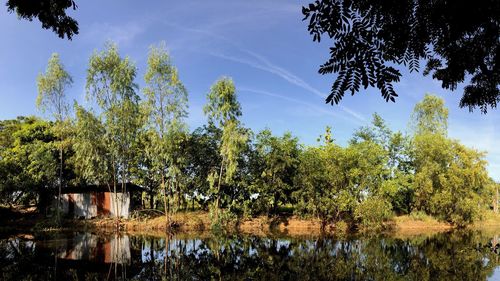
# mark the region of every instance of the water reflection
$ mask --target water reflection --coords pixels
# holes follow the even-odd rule
[[[302,239],[296,238],[266,238],[249,236],[201,237],[183,237],[157,238],[121,235],[101,236],[89,233],[61,234],[54,236],[31,239],[24,237],[13,237],[0,239],[0,280],[485,280],[498,278],[499,253],[498,237],[488,237],[476,231],[437,234],[431,237],[399,238],[379,236],[343,239],[325,238]]]
[[[108,264],[110,263],[125,264],[129,264],[131,260],[130,245],[129,237],[126,235],[119,235],[117,234],[103,238],[91,233],[77,233],[70,239],[66,239],[64,246],[58,248],[57,257],[64,260],[73,260],[75,261],[82,260]]]

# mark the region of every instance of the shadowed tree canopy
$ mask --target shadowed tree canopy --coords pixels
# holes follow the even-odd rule
[[[73,35],[78,34],[78,22],[66,14],[66,10],[70,8],[76,10],[77,6],[74,0],[8,0],[6,5],[9,12],[13,13],[14,12],[21,18],[31,21],[36,17],[41,22],[44,29],[51,29],[61,38],[66,37],[71,40]]]
[[[324,74],[336,73],[337,76],[326,102],[331,104],[340,102],[346,92],[353,95],[362,88],[377,87],[386,101],[394,101],[398,95],[393,88],[393,83],[398,82],[402,75],[395,65],[403,65],[411,71],[419,71],[421,61],[425,61],[424,75],[431,74],[433,78],[441,81],[443,88],[454,90],[459,83],[467,82],[460,103],[460,107],[468,107],[471,111],[478,107],[484,114],[489,107],[495,108],[500,99],[500,0],[482,0],[474,1],[460,0],[454,1],[404,0],[317,0],[302,9],[304,20],[309,20],[308,29],[314,40],[319,42],[324,34],[331,39],[330,59],[320,66],[319,73]]]

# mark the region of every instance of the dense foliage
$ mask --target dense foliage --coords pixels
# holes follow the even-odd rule
[[[188,115],[187,92],[163,45],[151,48],[145,80],[145,88],[140,91],[136,81],[136,68],[129,58],[123,58],[115,45],[109,43],[104,51],[94,53],[89,61],[87,80],[87,94],[95,108],[75,104],[72,115],[69,111],[63,121],[60,114],[54,114],[54,121],[47,121],[34,116],[0,121],[0,199],[3,203],[14,204],[38,202],[43,213],[48,199],[54,198],[59,186],[102,184],[116,192],[127,187],[123,183],[132,182],[145,188],[142,207],[165,212],[167,221],[170,213],[190,208],[209,210],[215,222],[244,216],[293,214],[320,220],[324,229],[341,225],[348,227],[377,227],[393,216],[415,212],[428,214],[458,226],[467,225],[479,218],[483,210],[497,207],[496,185],[488,178],[484,153],[468,148],[447,136],[448,111],[442,99],[429,95],[416,105],[410,121],[410,133],[393,132],[379,115],[374,114],[372,123],[357,130],[346,146],[336,142],[329,126],[316,145],[303,145],[289,131],[278,137],[269,129],[254,133],[239,120],[242,114],[235,85],[230,78],[222,77],[208,91],[205,111],[209,123],[190,132],[184,118]],[[60,104],[65,104],[63,90],[59,88],[58,95],[52,94]],[[64,122],[65,144],[61,145],[60,128]]]
[[[397,96],[392,84],[399,81],[401,74],[395,65],[403,65],[411,71],[419,71],[421,62],[426,61],[424,75],[432,74],[433,78],[440,81],[443,88],[455,90],[459,83],[467,82],[459,105],[471,109],[479,108],[485,113],[489,107],[496,107],[500,96],[500,2],[495,0],[468,1],[388,0],[316,0],[303,8],[304,20],[308,20],[308,29],[314,40],[319,42],[323,36],[331,39],[330,58],[318,69],[321,74],[337,74],[330,93],[326,100],[330,103],[338,103],[346,93],[355,94],[362,88],[377,87],[386,101],[394,101]]]
[[[41,23],[43,29],[51,29],[61,38],[67,37],[70,41],[73,36],[79,33],[78,22],[67,14],[68,10],[76,10],[77,6],[74,0],[44,0],[34,1],[12,0],[8,0],[6,4],[8,11],[16,14],[19,18],[31,21],[34,19],[38,19]]]

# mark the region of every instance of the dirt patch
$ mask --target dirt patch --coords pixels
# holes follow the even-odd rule
[[[406,216],[399,216],[395,217],[389,222],[391,225],[391,233],[396,235],[405,236],[424,235],[437,233],[441,232],[445,232],[453,229],[453,226],[447,223],[439,221],[431,217],[425,217],[420,219],[405,215]]]
[[[54,231],[69,230],[103,232],[116,232],[116,220],[112,218],[99,218],[87,220],[65,220],[60,228],[54,228],[39,229],[40,225],[48,225],[51,219],[37,213],[35,208],[0,208],[0,233],[27,231]],[[273,216],[260,216],[253,218],[243,219],[238,223],[236,228],[228,231],[260,236],[280,235],[299,236],[315,236],[322,235],[321,228],[321,222],[317,219],[304,219],[291,215]],[[385,233],[389,235],[401,236],[430,235],[451,230],[453,226],[427,216],[420,217],[404,216],[398,216],[387,222]],[[172,215],[170,221],[175,233],[202,233],[210,230],[211,225],[209,216],[207,212],[198,211],[194,212],[182,212]],[[158,214],[157,215],[134,219],[120,220],[120,231],[142,234],[155,234],[163,237],[167,231],[165,216]],[[498,214],[487,213],[482,220],[469,227],[482,230],[487,229],[500,230],[500,218]],[[335,228],[328,228],[329,234],[336,234]]]
[[[295,216],[280,216],[274,217],[260,216],[258,217],[244,220],[239,225],[238,230],[243,233],[253,234],[258,233],[270,234],[277,233],[284,233],[292,235],[321,235],[321,225],[320,221],[315,219],[307,220],[299,218]]]

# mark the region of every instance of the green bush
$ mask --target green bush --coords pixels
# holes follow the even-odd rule
[[[416,211],[412,211],[409,215],[409,217],[415,220],[422,221],[428,221],[432,219],[432,217],[427,214],[423,211],[422,211],[414,210]]]
[[[355,210],[355,217],[358,222],[362,228],[379,228],[383,226],[383,222],[387,220],[392,217],[392,207],[390,203],[385,200],[381,198],[375,197],[370,197],[358,205]]]
[[[234,228],[236,228],[238,220],[238,216],[233,212],[227,209],[220,209],[218,210],[218,214],[216,217],[216,211],[215,207],[210,207],[209,214],[209,216],[211,224],[211,230],[215,232],[224,231]]]

